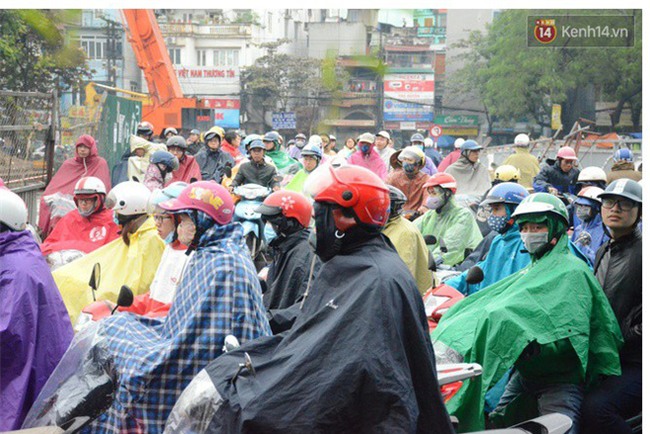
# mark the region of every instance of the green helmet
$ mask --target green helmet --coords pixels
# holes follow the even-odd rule
[[[548,193],[535,193],[523,199],[517,207],[512,215],[513,218],[517,219],[526,215],[537,214],[545,214],[550,213],[559,216],[566,225],[569,226],[569,218],[567,209],[563,202],[557,197]]]

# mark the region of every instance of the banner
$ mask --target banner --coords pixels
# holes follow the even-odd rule
[[[435,91],[434,74],[387,74],[384,78],[384,121],[414,122],[412,121],[429,122],[433,122],[433,108]]]
[[[98,145],[97,147],[100,155],[106,160],[110,170],[119,161],[122,155],[129,147],[130,135],[135,133],[142,116],[142,102],[119,97],[114,95],[107,94],[103,105],[96,138]]]

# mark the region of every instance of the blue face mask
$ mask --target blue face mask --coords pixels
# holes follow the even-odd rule
[[[164,240],[165,245],[166,244],[171,244],[174,240],[174,238],[175,232],[173,231],[172,230]]]
[[[440,208],[443,204],[443,200],[441,197],[437,196],[429,196],[426,201],[426,207],[432,210],[436,210]]]
[[[115,224],[120,225],[122,224],[119,222],[117,214],[114,211],[113,214],[113,220]]]
[[[490,214],[487,220],[488,225],[491,229],[500,234],[504,233],[507,225],[508,220],[508,216],[495,216]]]
[[[403,170],[407,173],[413,173],[415,170],[415,165],[411,163],[404,163],[402,164]]]
[[[416,146],[415,144],[416,147],[423,151],[424,147],[424,145],[417,144]]]
[[[369,153],[370,149],[370,145],[364,144],[359,148],[363,151],[362,152],[366,154]]]

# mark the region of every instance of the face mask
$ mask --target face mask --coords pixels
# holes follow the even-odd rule
[[[415,145],[417,148],[423,151],[424,147],[424,145]]]
[[[580,206],[576,206],[575,211],[577,218],[584,222],[590,220],[592,217],[591,212],[591,208],[589,207]]]
[[[529,253],[534,254],[544,247],[548,242],[548,232],[538,232],[536,233],[521,233],[520,235],[526,249]]]
[[[508,216],[495,216],[490,214],[487,220],[488,225],[491,229],[500,234],[504,232],[506,228],[508,220]]]
[[[302,149],[305,145],[307,143],[301,140],[300,141],[296,141],[295,143],[296,147],[299,147],[297,148]]]
[[[362,144],[360,148],[364,154],[368,154],[370,150],[370,145],[366,144]]]
[[[94,208],[94,207],[87,211],[81,211],[79,208],[79,214],[84,217],[87,217],[93,214]]]
[[[436,210],[440,208],[443,204],[443,199],[438,196],[429,196],[426,201],[425,206],[430,209],[432,210]]]
[[[324,263],[338,254],[342,245],[342,240],[344,235],[340,234],[335,225],[334,218],[332,214],[332,206],[316,202],[314,205],[314,210],[316,233],[311,233],[309,243],[312,247],[316,255],[318,255]]]
[[[183,245],[189,246],[193,240],[195,236],[196,232],[196,227],[193,222],[188,220],[186,221],[181,221],[177,228],[178,235],[178,239]]]
[[[405,172],[408,173],[414,173],[415,169],[415,165],[411,163],[403,163],[402,166]]]
[[[118,218],[118,215],[115,213],[113,213],[113,220],[115,224],[119,225],[121,224]]]

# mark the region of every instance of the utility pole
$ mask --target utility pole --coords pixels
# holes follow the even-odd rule
[[[107,80],[110,86],[117,87],[117,60],[121,58],[120,54],[117,49],[117,40],[120,35],[119,27],[117,22],[104,16],[101,18],[106,24],[106,35],[107,39],[106,52],[106,58]]]
[[[383,78],[380,74],[380,71],[384,71],[384,60],[385,56],[383,44],[383,37],[382,24],[378,22],[379,38],[379,59],[378,72],[376,76],[378,96],[377,123],[376,130],[380,131],[384,129],[383,115],[384,99],[384,93]]]

